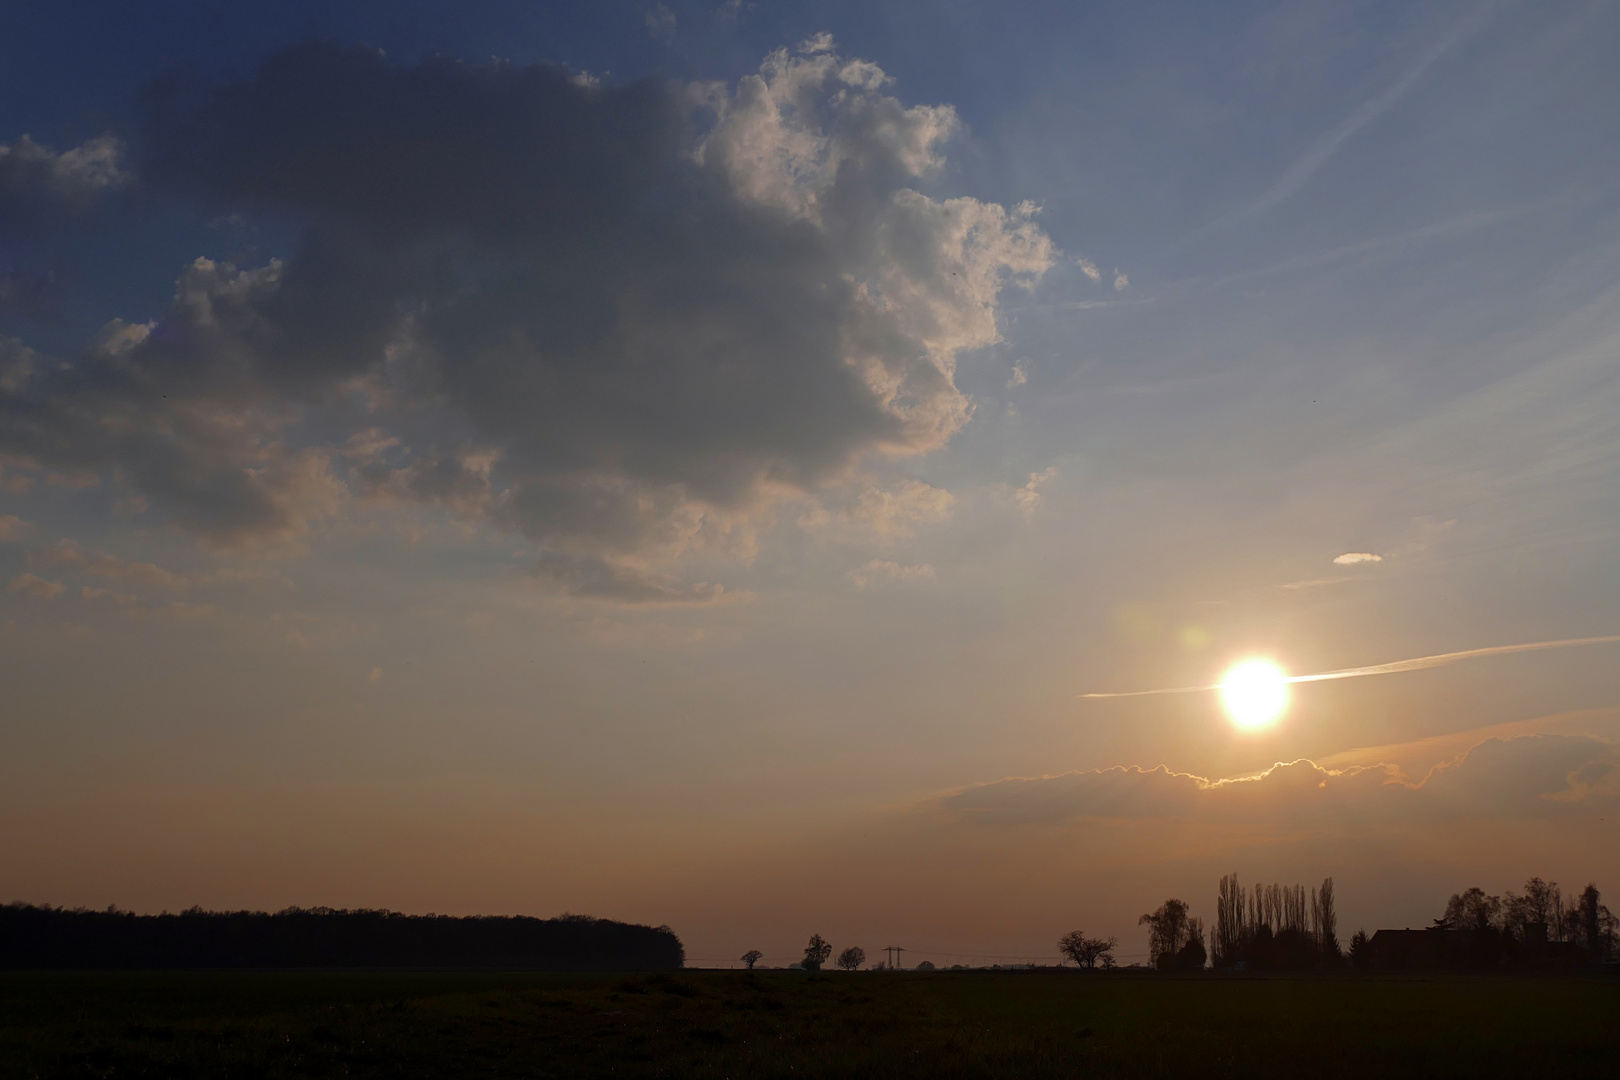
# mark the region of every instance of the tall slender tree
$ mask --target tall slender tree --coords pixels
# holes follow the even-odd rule
[[[1336,898],[1332,878],[1326,878],[1320,887],[1307,890],[1304,885],[1258,884],[1247,890],[1233,873],[1220,879],[1215,921],[1211,939],[1212,959],[1216,967],[1232,967],[1241,962],[1258,967],[1303,967],[1340,963],[1343,957],[1337,937]]]
[[[1245,920],[1245,891],[1239,882],[1235,873],[1220,878],[1217,906],[1216,923],[1212,942],[1214,955],[1213,959],[1216,967],[1226,967],[1235,964],[1240,957],[1244,940]]]
[[[1323,957],[1337,958],[1341,956],[1341,950],[1336,934],[1336,914],[1333,879],[1327,876],[1319,889],[1312,890],[1311,908],[1312,912],[1312,935]]]

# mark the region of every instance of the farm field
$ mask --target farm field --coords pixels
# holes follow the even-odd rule
[[[1050,971],[826,974],[691,971],[647,976],[504,973],[7,973],[0,976],[0,1077],[826,1077],[1512,1076],[1613,1077],[1620,1057],[1620,982],[1610,979],[1475,977],[1173,977]]]

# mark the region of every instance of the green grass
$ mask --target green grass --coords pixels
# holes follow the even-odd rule
[[[505,974],[248,973],[0,973],[0,1077],[858,1077],[1295,1076],[1542,1076],[1552,1078],[1620,1075],[1620,984],[1616,980],[1488,977],[1184,978],[1037,971],[837,974],[698,972],[648,976]]]

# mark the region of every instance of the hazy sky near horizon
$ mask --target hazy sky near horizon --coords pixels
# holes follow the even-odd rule
[[[1530,876],[1620,888],[1620,645],[1483,657],[1430,670],[1293,686],[1289,711],[1262,733],[1235,731],[1213,693],[1085,701],[1081,693],[1209,684],[1246,656],[1306,674],[1481,647],[1620,634],[1620,4],[1508,3],[665,3],[35,4],[0,44],[0,900],[155,908],[317,905],[546,914],[568,909],[675,926],[694,957],[790,956],[810,933],[939,956],[1046,955],[1076,925],[1136,941],[1135,916],[1176,893],[1207,917],[1218,876],[1336,882],[1347,925],[1419,925],[1464,886],[1511,889]]]

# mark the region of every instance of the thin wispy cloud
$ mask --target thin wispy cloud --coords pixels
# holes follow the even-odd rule
[[[1347,577],[1339,576],[1296,580],[1275,586],[1276,589],[1294,591],[1342,584],[1354,579]]]
[[[1298,192],[1318,170],[1324,166],[1353,135],[1394,106],[1418,83],[1436,61],[1461,42],[1480,30],[1498,14],[1504,5],[1482,5],[1422,55],[1390,86],[1364,102],[1341,122],[1322,135],[1259,197],[1228,212],[1194,233],[1197,237],[1261,215]]]
[[[64,592],[66,587],[62,583],[45,579],[31,573],[24,573],[14,577],[7,586],[7,592],[39,600],[53,600]]]
[[[1510,223],[1527,216],[1567,206],[1570,200],[1567,196],[1519,206],[1462,215],[1418,227],[1287,258],[1252,269],[1222,275],[1208,280],[1210,286],[1238,284],[1280,275],[1294,275],[1321,267],[1383,258],[1392,259],[1412,256],[1433,241],[1462,241],[1491,227]]]
[[[1605,636],[1547,641],[1488,647],[1427,656],[1374,665],[1286,677],[1283,681],[1290,683],[1305,683],[1415,671],[1444,666],[1464,660],[1493,656],[1583,646],[1620,643],[1620,635]],[[1096,699],[1205,692],[1219,690],[1223,684],[1215,683],[1206,685],[1119,692],[1095,692],[1080,694],[1080,698]]]
[[[858,570],[851,572],[850,577],[857,588],[865,588],[869,585],[881,580],[891,580],[901,582],[912,582],[933,581],[936,577],[935,567],[927,564],[905,565],[888,560],[871,560]]]

